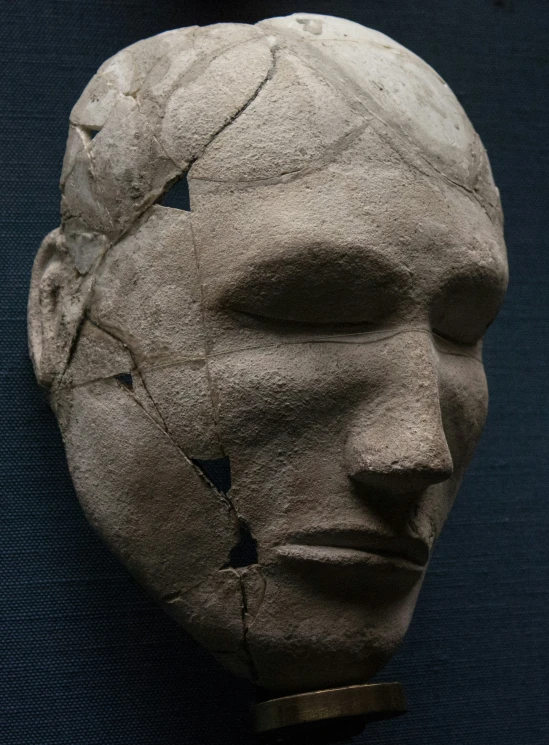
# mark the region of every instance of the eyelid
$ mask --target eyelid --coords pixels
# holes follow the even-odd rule
[[[458,348],[464,355],[478,357],[482,347],[482,336],[473,342],[459,340],[441,332],[436,329],[432,329],[432,334],[433,340],[440,351],[445,352],[452,351],[445,348],[449,345],[454,348]]]
[[[473,346],[478,342],[474,341],[472,342],[460,341],[457,337],[447,333],[441,331],[435,328],[432,329],[433,336],[447,342],[461,346]]]
[[[377,330],[380,329],[380,324],[365,320],[351,321],[316,320],[280,318],[273,315],[262,314],[224,306],[222,310],[233,315],[241,317],[246,317],[264,324],[271,324],[297,330],[301,327],[312,328],[351,329],[355,332],[360,333],[359,329]]]
[[[303,327],[316,330],[309,338],[296,339],[294,343],[300,341],[367,343],[384,340],[406,332],[420,332],[429,335],[436,347],[441,353],[469,357],[481,362],[482,338],[472,343],[458,341],[426,326],[406,326],[401,325],[380,327],[380,324],[369,324],[365,322],[341,323],[320,323],[288,321],[243,311],[238,311],[225,307],[225,310],[239,316],[247,316],[262,322],[271,322],[276,325],[293,326],[296,332],[303,332]],[[326,335],[325,328],[331,328],[331,332]],[[324,330],[324,336],[318,332]],[[345,332],[340,328],[345,326]]]

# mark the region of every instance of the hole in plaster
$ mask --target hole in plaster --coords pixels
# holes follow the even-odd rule
[[[231,489],[231,480],[230,461],[228,457],[207,460],[193,459],[193,463],[197,465],[218,490],[225,494]]]
[[[236,568],[243,567],[258,563],[257,543],[243,519],[239,519],[240,534],[238,542],[231,550],[229,557],[229,566]]]
[[[238,517],[239,527],[239,540],[233,547],[230,552],[228,566],[234,568],[243,567],[258,563],[257,543],[244,520]],[[199,467],[215,487],[224,494],[228,493],[231,487],[231,480],[230,461],[228,457],[208,460],[193,459],[193,463]]]
[[[99,128],[85,127],[85,131],[88,136],[90,140],[93,140],[100,130]]]
[[[159,200],[159,203],[163,206],[174,208],[185,211],[191,211],[189,188],[187,178],[187,174],[185,173],[168,188]]]
[[[129,390],[133,390],[133,379],[131,373],[123,373],[115,376],[116,380],[122,384],[126,388]]]

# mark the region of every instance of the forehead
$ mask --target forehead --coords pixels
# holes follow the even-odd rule
[[[280,265],[291,267],[306,262],[310,271],[327,265],[333,273],[352,273],[364,265],[383,267],[397,275],[403,271],[414,273],[417,282],[437,283],[446,273],[467,272],[482,265],[504,281],[506,270],[505,246],[500,226],[492,221],[484,208],[471,193],[441,177],[433,178],[405,162],[372,130],[366,128],[347,148],[319,169],[304,170],[273,179],[223,182],[199,177],[190,179],[192,219],[203,268],[211,286],[222,285],[258,269]]]
[[[133,234],[150,215],[147,210],[174,179],[187,172],[191,196],[191,212],[179,242],[183,247],[191,234],[189,262],[199,256],[202,279],[215,292],[247,275],[270,277],[281,282],[295,274],[305,280],[308,273],[347,290],[404,278],[416,293],[446,281],[448,274],[471,274],[487,268],[499,282],[506,272],[498,198],[482,145],[454,95],[430,67],[396,43],[370,30],[327,19],[313,26],[273,18],[256,26],[232,25],[174,32],[117,55],[100,71],[70,117],[79,145],[68,147],[63,180],[66,239],[70,239],[69,220],[76,216],[90,235],[105,234],[114,257],[120,237]],[[100,132],[90,141],[89,128]],[[133,74],[120,77],[126,66]]]
[[[434,71],[400,46],[386,43],[368,33],[359,41],[328,39],[298,44],[292,36],[274,42],[274,65],[271,76],[252,103],[213,140],[188,172],[195,233],[201,258],[210,286],[227,283],[255,267],[278,264],[293,267],[308,261],[311,271],[318,271],[322,263],[331,266],[332,273],[352,272],[365,261],[410,270],[419,278],[436,282],[443,272],[487,265],[503,278],[506,272],[505,249],[501,231],[499,205],[483,147],[457,100]]]

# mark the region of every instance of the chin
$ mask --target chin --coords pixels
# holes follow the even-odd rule
[[[421,582],[417,582],[406,593],[402,589],[391,596],[378,587],[373,588],[364,583],[349,594],[341,581],[340,592],[327,592],[314,582],[307,571],[298,573],[274,566],[265,570],[265,593],[260,608],[249,624],[246,636],[246,647],[252,661],[255,679],[261,687],[274,691],[291,693],[364,683],[371,679],[390,659],[402,641],[411,620]],[[380,603],[380,595],[386,599]]]
[[[396,650],[401,640],[393,639],[388,643],[370,638],[364,638],[364,633],[357,629],[352,638],[346,639],[331,637],[311,639],[297,635],[289,638],[267,631],[255,634],[250,642],[253,658],[258,669],[257,680],[262,688],[281,694],[288,694],[340,687],[367,682],[384,666]]]

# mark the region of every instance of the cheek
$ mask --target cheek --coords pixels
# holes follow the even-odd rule
[[[337,408],[337,398],[328,382],[334,376],[334,371],[315,365],[314,360],[307,352],[298,352],[288,346],[278,350],[234,355],[222,361],[213,361],[210,366],[219,401],[219,417],[223,441],[231,449],[245,448],[255,451],[265,447],[272,448],[274,442],[286,449],[290,444],[306,434],[320,414]]]
[[[88,519],[110,548],[157,601],[203,645],[226,655],[225,664],[237,664],[243,643],[241,585],[237,575],[228,565],[231,550],[240,538],[234,513],[226,500],[200,477],[197,470],[159,422],[128,392],[113,380],[104,380],[73,389],[56,392],[55,401],[72,478],[82,506]]]
[[[222,457],[223,453],[216,421],[216,402],[206,362],[200,360],[182,361],[161,367],[145,366],[140,370],[143,387],[141,401],[153,403],[162,426],[189,458],[208,460]]]
[[[286,345],[268,350],[254,350],[211,360],[210,373],[215,390],[220,438],[231,463],[233,489],[231,497],[255,534],[261,537],[265,545],[301,520],[305,524],[321,518],[325,525],[348,515],[363,519],[367,506],[362,495],[356,495],[345,469],[344,450],[351,426],[361,426],[367,444],[375,437],[386,436],[389,422],[395,423],[397,435],[403,411],[417,417],[417,386],[404,383],[411,378],[419,384],[427,384],[424,372],[412,351],[432,362],[434,372],[430,378],[434,401],[438,397],[444,430],[456,472],[450,481],[430,487],[418,503],[417,516],[418,532],[434,541],[449,511],[461,478],[482,432],[487,408],[486,381],[482,365],[470,358],[447,354],[433,358],[430,345],[420,346],[417,339],[401,336],[382,345]],[[369,510],[368,520],[375,520],[375,515]]]
[[[386,422],[399,412],[415,411],[419,401],[414,381],[417,377],[418,387],[431,385],[421,365],[423,350],[418,346],[416,357],[404,346],[404,341],[369,346],[353,345],[287,345],[264,351],[255,350],[210,361],[211,380],[216,401],[220,437],[229,454],[242,450],[258,453],[266,448],[270,456],[305,451],[318,443],[333,443],[334,438],[344,439],[349,425],[360,414],[360,426],[369,431],[378,422]],[[440,354],[434,363],[436,370],[432,377],[433,397],[438,397],[445,434],[457,468],[465,468],[481,435],[486,417],[488,400],[487,384],[483,366],[475,359],[453,354]]]
[[[486,419],[488,404],[488,393],[486,377],[483,366],[475,360],[459,355],[440,355],[439,384],[441,411],[444,429],[457,474],[461,477],[471,458],[481,435]]]
[[[72,477],[85,513],[110,547],[155,594],[161,595],[183,590],[194,583],[201,573],[223,565],[237,537],[234,521],[225,501],[201,479],[192,463],[152,416],[125,390],[113,380],[105,380],[56,394],[56,402],[67,411],[60,422]]]
[[[363,352],[357,348],[334,349],[322,344],[286,344],[281,347],[232,355],[212,361],[210,365],[211,377],[217,394],[220,437],[231,464],[232,482],[231,497],[265,548],[297,520],[309,521],[311,513],[323,515],[326,520],[328,511],[346,508],[349,488],[343,465],[344,432],[351,402],[374,394],[375,386],[369,385],[359,358],[363,358]]]
[[[221,439],[231,447],[255,451],[280,448],[289,452],[297,448],[305,450],[313,441],[324,441],[341,431],[349,412],[359,401],[365,404],[379,401],[386,362],[383,354],[371,354],[359,345],[345,344],[338,345],[297,343],[261,350],[255,350],[231,355],[210,362],[211,377],[218,403],[218,411]]]

